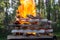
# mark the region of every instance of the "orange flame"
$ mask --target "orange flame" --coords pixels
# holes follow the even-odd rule
[[[28,15],[32,15],[32,16],[36,17],[36,9],[35,4],[35,0],[20,0],[20,4],[21,4],[18,8],[17,12],[19,12],[15,15],[21,18],[27,18]],[[31,23],[21,20],[18,19],[20,24],[24,24],[25,23],[29,24]],[[17,20],[17,19],[16,18],[16,20]]]
[[[20,13],[16,15],[19,15],[20,17],[27,18],[27,15],[31,15],[35,17],[36,15],[36,9],[35,4],[35,0],[20,0],[21,5],[19,6],[17,11]]]

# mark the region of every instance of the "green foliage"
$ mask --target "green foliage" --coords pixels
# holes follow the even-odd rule
[[[4,16],[5,18],[4,9],[5,5],[3,0],[0,0],[0,28],[1,28],[5,27],[3,25]]]
[[[5,17],[4,9],[5,5],[4,0],[0,0],[0,28],[4,28],[3,21]]]

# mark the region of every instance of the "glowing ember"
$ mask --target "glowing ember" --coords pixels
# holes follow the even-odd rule
[[[28,15],[36,16],[36,13],[35,2],[34,0],[20,0],[20,4],[21,4],[18,8],[17,12],[18,12],[20,13],[16,15],[18,15],[22,18],[27,18],[27,14]]]

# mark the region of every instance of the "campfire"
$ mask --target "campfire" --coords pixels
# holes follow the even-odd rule
[[[25,23],[29,24],[29,22],[25,22],[28,21],[29,19],[31,19],[30,17],[33,16],[33,17],[36,17],[36,5],[35,5],[35,0],[20,0],[20,3],[21,5],[19,5],[19,7],[18,7],[17,11],[16,11],[17,13],[16,13],[16,21],[19,21],[20,24],[24,24]],[[27,20],[25,21],[25,20]]]

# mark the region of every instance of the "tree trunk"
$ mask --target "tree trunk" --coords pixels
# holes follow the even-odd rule
[[[47,15],[47,19],[50,20],[50,16],[51,10],[51,2],[50,1],[52,0],[46,0],[46,7]]]

